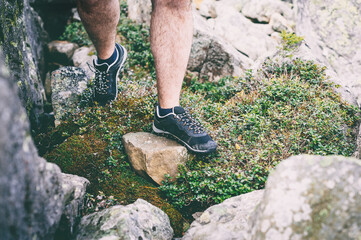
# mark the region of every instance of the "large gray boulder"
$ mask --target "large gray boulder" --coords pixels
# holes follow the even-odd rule
[[[6,63],[14,77],[13,80],[18,85],[20,98],[26,110],[34,129],[40,125],[39,116],[43,111],[43,100],[45,96],[41,73],[44,69],[44,50],[46,37],[46,33],[43,29],[43,24],[39,16],[30,5],[28,0],[18,0],[16,1],[4,0],[0,2],[0,8],[2,13],[0,19],[0,45],[2,46],[6,59]]]
[[[189,229],[181,240],[204,239],[221,240],[242,239],[246,239],[248,228],[249,218],[262,198],[264,190],[260,190],[228,199],[221,203],[222,204],[215,205],[209,208],[197,219],[192,223]]]
[[[112,240],[118,239],[127,240],[132,240],[136,239],[149,240],[153,239],[162,240],[170,240],[173,236],[173,231],[170,225],[168,216],[162,211],[160,209],[141,199],[138,199],[135,203],[125,206],[118,205],[83,217],[79,226],[76,237],[77,240],[107,239]]]
[[[275,239],[279,240],[298,239],[341,239],[345,240],[350,239],[358,239],[361,235],[361,165],[360,160],[338,156],[318,156],[300,155],[281,162],[276,169],[270,176],[267,182],[266,190],[260,204],[252,217],[250,224],[250,235],[247,239],[259,240],[264,239]]]
[[[26,114],[18,98],[14,81],[10,80],[10,76],[4,65],[1,56],[0,65],[0,164],[0,239],[52,239],[62,213],[64,196],[61,184],[61,173],[59,167],[54,164],[48,163],[37,155],[37,151],[34,145],[29,132],[29,126]]]
[[[356,159],[339,156],[322,156],[300,155],[282,161],[270,175],[265,190],[257,191],[231,198],[220,204],[210,207],[195,220],[181,240],[201,239],[228,240],[284,240],[295,239],[299,240],[320,239],[358,239],[361,235],[361,162]]]
[[[296,16],[296,33],[301,36],[304,36],[306,42],[315,56],[321,59],[326,66],[330,68],[336,73],[337,77],[333,80],[343,88],[349,88],[354,95],[359,106],[361,106],[361,2],[357,0],[352,1],[334,0],[317,1],[295,0]]]

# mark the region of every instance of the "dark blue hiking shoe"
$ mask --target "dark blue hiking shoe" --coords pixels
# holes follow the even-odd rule
[[[116,99],[118,94],[118,88],[117,84],[119,72],[124,66],[125,61],[127,57],[127,53],[126,49],[122,46],[116,42],[116,50],[118,54],[116,60],[111,64],[104,63],[98,64],[96,60],[93,61],[95,76],[93,87],[94,87],[94,100],[99,103],[99,105],[103,106],[108,103]]]
[[[193,118],[188,111],[179,106],[173,108],[171,113],[164,116],[159,116],[159,107],[157,104],[155,111],[155,115],[153,125],[153,130],[155,133],[168,135],[173,137],[179,141],[182,144],[187,147],[187,149],[194,153],[208,154],[216,151],[217,143],[211,138],[200,124],[200,123]]]

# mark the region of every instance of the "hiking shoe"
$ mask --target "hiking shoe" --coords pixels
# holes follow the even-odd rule
[[[127,53],[126,49],[122,46],[116,42],[116,49],[118,54],[116,60],[111,64],[104,63],[98,64],[96,60],[93,60],[94,70],[95,74],[94,85],[94,100],[98,102],[102,106],[116,99],[118,94],[118,88],[117,84],[119,72],[123,68],[125,61],[127,57]]]
[[[192,117],[188,111],[179,106],[173,108],[171,113],[164,116],[159,116],[159,107],[157,104],[155,111],[155,115],[153,125],[153,132],[160,134],[164,134],[172,136],[178,140],[187,147],[187,149],[194,153],[200,153],[207,154],[215,151],[217,147],[217,143],[211,138],[200,124]]]

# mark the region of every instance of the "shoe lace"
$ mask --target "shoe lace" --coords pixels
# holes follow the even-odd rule
[[[88,63],[87,64],[89,68],[95,75],[93,87],[96,93],[97,92],[99,94],[107,94],[107,90],[109,87],[107,83],[109,81],[107,78],[108,74],[109,76],[108,72],[104,71],[101,71],[96,68]]]
[[[186,126],[187,126],[189,130],[193,130],[193,132],[199,134],[205,132],[204,128],[198,121],[193,118],[189,112],[190,111],[185,110],[185,112],[181,114],[177,114],[179,121],[181,121],[185,127]]]

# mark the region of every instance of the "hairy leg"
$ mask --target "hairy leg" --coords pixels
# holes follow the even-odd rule
[[[118,0],[78,0],[77,3],[78,11],[81,18],[84,26],[97,51],[99,58],[103,59],[107,59],[113,54],[115,47],[116,28],[119,21],[120,9]]]
[[[181,88],[189,58],[192,41],[193,31],[193,19],[190,0],[152,0],[153,8],[151,23],[151,44],[152,52],[154,57],[157,77],[158,96],[160,107],[165,108],[171,108],[179,105],[179,100]]]

